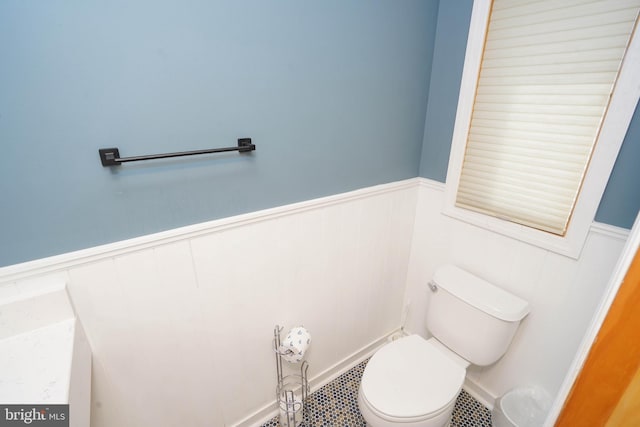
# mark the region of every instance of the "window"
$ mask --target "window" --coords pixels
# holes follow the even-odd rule
[[[536,2],[512,0],[494,0],[492,12],[489,0],[474,3],[447,179],[447,214],[576,258],[587,234],[638,99],[640,89],[634,79],[640,72],[640,42],[633,34],[640,5],[640,0],[568,1],[543,0]]]

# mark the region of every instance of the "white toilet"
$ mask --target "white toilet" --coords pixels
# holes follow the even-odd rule
[[[463,385],[467,367],[471,364],[486,366],[495,363],[506,351],[521,321],[530,312],[527,302],[453,265],[444,265],[438,269],[429,285],[432,292],[429,299],[426,316],[427,327],[433,337],[427,340],[417,335],[403,337],[384,346],[373,355],[363,373],[358,399],[359,408],[368,425],[374,427],[444,427],[449,421],[458,395]]]

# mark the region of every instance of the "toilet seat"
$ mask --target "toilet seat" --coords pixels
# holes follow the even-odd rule
[[[424,421],[432,420],[442,414],[446,413],[448,419],[451,411],[449,407],[455,405],[455,399],[444,407],[437,411],[419,416],[409,417],[403,417],[391,416],[379,411],[367,400],[360,388],[359,393],[359,400],[361,405],[365,403],[367,411],[371,413],[381,420],[383,420],[394,426],[400,424],[404,426],[407,425],[414,425],[421,426]],[[372,420],[366,419],[368,424]]]
[[[360,388],[361,398],[371,411],[384,420],[402,423],[411,423],[436,417],[453,406],[462,387],[466,372],[465,368],[449,357],[435,345],[417,335],[411,335],[390,343],[377,351],[368,363],[363,374]]]

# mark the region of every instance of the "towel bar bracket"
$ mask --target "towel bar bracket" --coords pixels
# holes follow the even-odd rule
[[[102,165],[103,166],[116,166],[122,164],[118,160],[120,156],[118,148],[109,148],[105,149],[99,149],[99,153]]]
[[[131,162],[156,159],[168,158],[186,156],[224,152],[235,151],[242,153],[250,152],[255,150],[255,144],[253,144],[251,138],[239,138],[237,147],[229,147],[179,152],[159,154],[127,157],[121,158],[118,148],[111,148],[99,149],[99,154],[102,166],[118,166],[126,162]]]

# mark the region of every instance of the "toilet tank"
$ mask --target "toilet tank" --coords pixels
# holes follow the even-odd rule
[[[486,366],[495,363],[506,351],[521,321],[529,312],[528,302],[454,265],[444,265],[437,270],[430,284],[431,289],[426,316],[427,328],[436,339],[471,363],[480,366]]]

